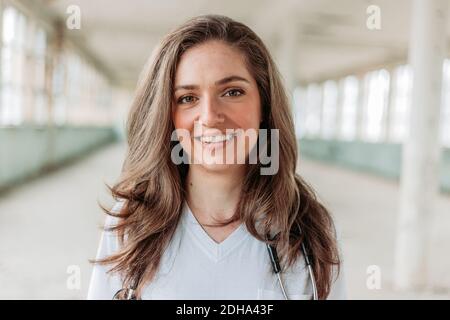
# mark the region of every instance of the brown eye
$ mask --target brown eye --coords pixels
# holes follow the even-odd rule
[[[227,91],[224,96],[228,96],[235,97],[240,96],[244,94],[244,91],[239,89],[232,89],[228,91]]]
[[[195,98],[192,96],[185,96],[183,97],[182,97],[178,99],[178,103],[181,104],[191,103],[195,101]]]

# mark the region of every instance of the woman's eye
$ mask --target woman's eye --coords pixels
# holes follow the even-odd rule
[[[178,103],[184,104],[187,103],[191,103],[195,101],[193,96],[185,96],[183,97],[182,97],[178,99]]]
[[[244,91],[239,89],[232,89],[228,91],[225,94],[225,96],[230,96],[234,97],[236,96],[240,96],[244,94]]]

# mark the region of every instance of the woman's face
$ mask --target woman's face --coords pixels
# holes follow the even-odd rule
[[[202,44],[192,47],[181,56],[175,75],[172,114],[173,122],[182,146],[189,156],[190,164],[195,163],[209,170],[224,170],[234,165],[244,163],[250,151],[256,145],[261,116],[261,109],[259,91],[255,80],[247,69],[244,56],[240,51],[221,41],[209,41]],[[189,137],[180,134],[180,132],[189,133]]]

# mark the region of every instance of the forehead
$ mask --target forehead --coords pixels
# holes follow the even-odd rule
[[[175,76],[175,84],[199,84],[202,82],[213,82],[225,76],[234,75],[245,77],[250,81],[254,81],[247,67],[245,56],[242,52],[228,44],[221,41],[209,41],[195,46],[189,49],[182,55],[178,64]]]

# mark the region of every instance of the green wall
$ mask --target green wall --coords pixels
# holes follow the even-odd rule
[[[323,139],[306,139],[304,138],[299,140],[300,156],[336,164],[355,170],[359,170],[369,172],[390,178],[399,179],[401,168],[401,158],[402,148],[401,144],[374,143],[355,141],[321,140]],[[440,181],[442,190],[450,193],[450,149],[446,148],[442,150],[440,174]]]
[[[27,178],[38,175],[44,171],[57,167],[98,147],[113,141],[116,139],[116,131],[112,128],[98,127],[71,127],[67,126],[57,127],[22,127],[0,128],[0,190],[20,182]]]
[[[116,140],[118,136],[117,128],[93,127],[72,127],[64,126],[51,128],[17,127],[0,129],[0,190],[20,182],[30,177],[38,175],[47,170],[54,168],[83,155],[96,148]],[[401,145],[395,144],[313,139],[300,139],[300,156],[336,164],[355,170],[369,172],[390,178],[398,179],[400,175],[401,157]],[[441,187],[445,192],[450,192],[450,149],[443,149],[441,161],[440,176]]]

